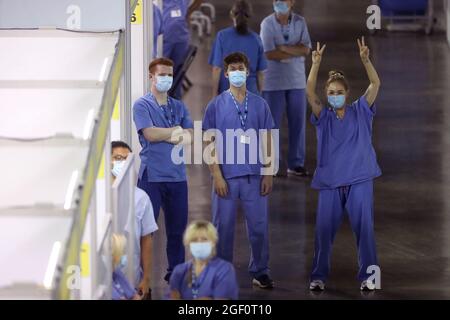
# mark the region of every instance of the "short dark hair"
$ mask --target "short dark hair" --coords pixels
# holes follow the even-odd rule
[[[112,141],[111,144],[111,152],[116,148],[123,148],[128,149],[131,153],[132,151],[132,150],[128,144],[122,141]]]
[[[155,69],[158,65],[162,65],[172,67],[174,66],[174,62],[170,59],[162,57],[160,58],[154,59],[149,65],[149,72],[152,73],[156,70]]]
[[[223,62],[224,64],[224,71],[227,71],[230,64],[242,63],[247,67],[245,68],[249,69],[249,60],[247,56],[244,53],[240,52],[234,52],[225,57]]]

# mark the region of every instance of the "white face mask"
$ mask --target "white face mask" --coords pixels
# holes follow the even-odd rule
[[[204,260],[208,259],[211,255],[213,246],[212,242],[208,241],[209,242],[191,242],[190,245],[190,249],[192,256],[196,259],[200,260]]]
[[[113,161],[113,165],[112,172],[113,176],[117,178],[122,170],[125,164],[125,160],[120,160],[122,161]]]

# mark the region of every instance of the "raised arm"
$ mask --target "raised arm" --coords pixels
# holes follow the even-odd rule
[[[370,83],[364,95],[369,105],[372,106],[376,99],[381,83],[378,75],[373,65],[370,60],[369,55],[370,57],[370,49],[366,46],[365,41],[363,36],[362,39],[357,39],[358,44],[360,52],[360,56],[367,73]]]
[[[308,101],[312,108],[313,113],[317,117],[319,117],[323,107],[323,105],[318,96],[316,92],[317,80],[319,70],[323,53],[325,49],[326,45],[321,48],[319,41],[317,44],[317,48],[312,54],[312,66],[309,75],[307,83],[307,97]]]

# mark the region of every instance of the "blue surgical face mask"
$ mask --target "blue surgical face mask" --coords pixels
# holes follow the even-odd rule
[[[127,255],[122,255],[120,259],[120,261],[119,268],[122,269],[126,268],[127,264]]]
[[[125,164],[125,161],[113,161],[113,167],[112,172],[113,176],[117,178],[118,176],[122,170]]]
[[[286,1],[276,1],[273,5],[274,10],[277,14],[286,15],[288,14],[290,9]]]
[[[236,70],[238,71],[230,71],[229,74],[229,80],[231,85],[238,88],[242,87],[246,82],[247,77],[247,73],[246,71],[242,71]]]
[[[196,259],[200,260],[204,260],[208,259],[211,255],[213,246],[212,242],[191,242],[190,245],[190,249],[192,256]]]
[[[345,95],[329,95],[328,98],[328,103],[335,109],[339,109],[343,107],[345,105],[346,97]]]
[[[173,82],[173,77],[171,76],[156,76],[156,88],[159,92],[164,93],[170,90],[172,86]]]

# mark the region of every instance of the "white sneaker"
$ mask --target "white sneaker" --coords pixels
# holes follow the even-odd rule
[[[314,280],[310,282],[310,287],[308,288],[312,291],[324,291],[325,289],[325,283],[321,280]]]
[[[375,284],[371,281],[364,280],[361,284],[360,289],[362,291],[374,291],[376,288]]]

